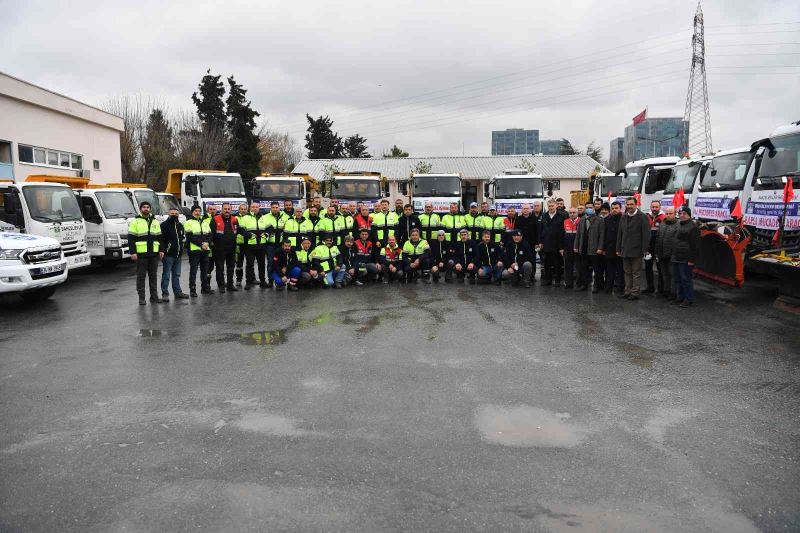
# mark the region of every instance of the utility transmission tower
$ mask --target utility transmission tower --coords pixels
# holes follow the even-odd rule
[[[699,1],[694,18],[694,33],[692,39],[693,54],[685,109],[684,120],[688,122],[688,152],[693,155],[712,154],[712,145],[708,96],[706,76],[703,11]]]

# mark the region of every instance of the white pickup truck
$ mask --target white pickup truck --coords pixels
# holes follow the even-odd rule
[[[0,294],[9,293],[18,293],[25,301],[37,301],[49,298],[55,292],[56,286],[67,280],[67,260],[58,241],[49,237],[4,231],[0,225]]]

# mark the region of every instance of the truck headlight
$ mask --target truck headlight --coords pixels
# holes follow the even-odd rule
[[[20,256],[24,250],[20,249],[0,249],[0,260],[19,260]]]
[[[117,248],[121,247],[121,239],[119,234],[104,234],[104,246],[108,248]]]

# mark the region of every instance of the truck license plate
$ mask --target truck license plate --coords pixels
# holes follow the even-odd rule
[[[55,272],[59,272],[63,271],[66,267],[66,263],[60,263],[58,264],[45,266],[35,269],[34,274],[37,275],[41,275]]]

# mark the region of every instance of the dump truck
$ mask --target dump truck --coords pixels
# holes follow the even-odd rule
[[[379,172],[340,172],[332,174],[332,188],[327,182],[324,197],[328,198],[327,202],[323,200],[323,207],[327,207],[330,198],[336,198],[341,203],[356,203],[361,202],[372,211],[377,207],[381,199],[389,196],[387,181]]]
[[[191,216],[191,210],[194,205],[200,205],[204,213],[209,205],[214,205],[219,209],[225,203],[230,203],[234,212],[238,209],[238,204],[247,203],[245,188],[240,174],[221,171],[207,170],[169,169],[165,193],[173,194],[180,204],[181,210],[186,217]]]
[[[87,247],[93,262],[108,265],[130,258],[128,243],[128,228],[132,219],[136,217],[139,211],[129,190],[124,188],[88,184],[83,188],[76,189],[87,230]]]
[[[498,214],[506,215],[509,207],[514,207],[519,214],[524,204],[532,205],[536,202],[540,203],[544,202],[544,194],[542,176],[525,169],[505,169],[503,173],[493,176],[485,187],[484,193],[491,203],[495,204]]]
[[[258,203],[262,212],[268,211],[273,200],[281,203],[283,209],[283,201],[291,200],[295,209],[303,212],[309,204],[312,193],[318,189],[317,181],[308,174],[298,173],[266,173],[254,178],[251,183],[250,200]]]
[[[450,204],[454,202],[458,203],[460,212],[462,208],[462,179],[461,174],[421,173],[412,175],[410,179],[409,188],[411,203],[415,212],[419,213],[423,212],[425,204],[431,203],[434,212],[442,214],[449,212]]]
[[[671,168],[681,160],[677,157],[672,156],[668,157],[661,157],[649,158],[631,162],[626,165],[620,185],[620,189],[616,192],[616,196],[611,201],[617,200],[623,202],[638,195],[640,199],[639,205],[646,211],[651,201],[656,200],[661,200],[665,187],[671,175]]]

